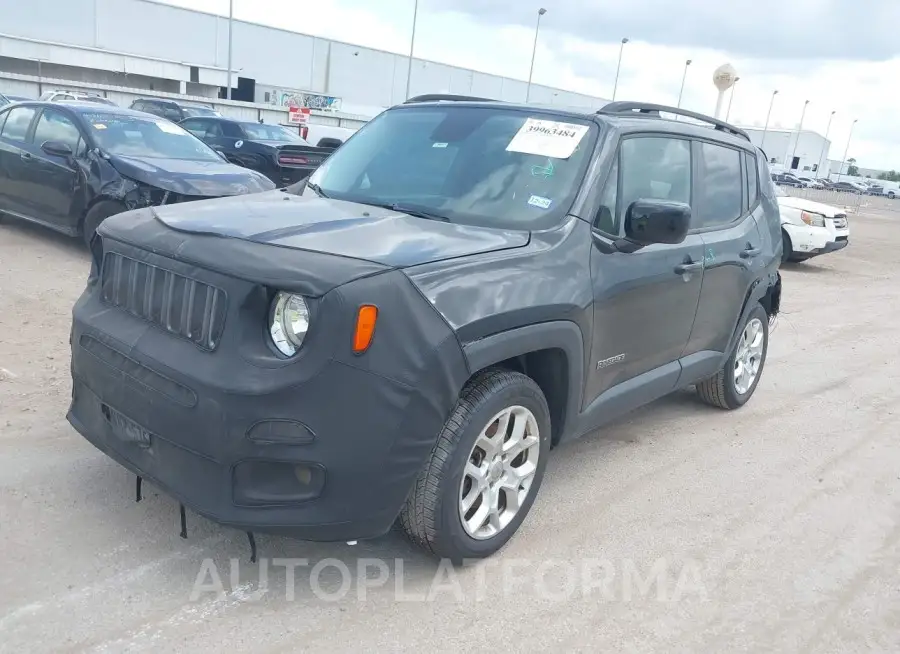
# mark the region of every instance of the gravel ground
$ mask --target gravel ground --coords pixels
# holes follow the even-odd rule
[[[0,226],[0,652],[239,651],[418,651],[480,649],[603,651],[808,651],[813,652],[900,651],[900,375],[895,363],[900,357],[897,253],[900,248],[900,215],[865,207],[867,214],[851,217],[851,247],[841,252],[784,268],[783,313],[774,331],[764,376],[752,402],[734,414],[706,408],[687,391],[664,399],[603,430],[554,452],[536,507],[509,546],[488,562],[455,573],[417,552],[398,533],[358,545],[310,543],[258,535],[260,564],[250,565],[246,536],[188,513],[188,540],[179,539],[177,503],[148,485],[142,503],[134,504],[134,478],[83,440],[64,420],[69,395],[68,338],[70,306],[81,290],[90,264],[77,242],[10,220]]]

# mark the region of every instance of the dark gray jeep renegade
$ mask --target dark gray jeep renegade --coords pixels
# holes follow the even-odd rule
[[[71,424],[99,449],[204,517],[249,531],[280,532],[315,540],[352,540],[380,536],[398,520],[410,537],[436,555],[457,560],[491,555],[514,534],[536,499],[551,448],[677,389],[694,385],[704,402],[735,410],[753,395],[766,361],[769,322],[779,312],[781,241],[778,208],[765,158],[741,130],[711,118],[668,107],[619,102],[591,114],[452,96],[422,96],[385,111],[348,140],[307,181],[280,191],[129,211],[105,220],[91,244],[93,264],[86,290],[73,309]]]

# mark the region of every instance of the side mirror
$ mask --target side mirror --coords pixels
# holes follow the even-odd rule
[[[64,157],[68,158],[73,156],[73,152],[71,148],[68,144],[58,141],[51,141],[45,141],[41,146],[43,152],[53,156]]]
[[[652,199],[638,199],[630,204],[626,211],[624,225],[626,238],[630,241],[641,246],[657,243],[664,244],[677,244],[683,242],[690,228],[691,214],[691,207],[684,203]]]

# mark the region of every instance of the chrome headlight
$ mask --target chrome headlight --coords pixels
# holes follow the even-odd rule
[[[304,340],[309,327],[310,317],[308,304],[302,296],[283,292],[278,292],[272,304],[269,329],[273,343],[281,353],[287,356],[293,356],[300,348]]]
[[[805,223],[812,226],[823,227],[825,226],[825,216],[821,214],[805,211],[801,211],[801,220]]]

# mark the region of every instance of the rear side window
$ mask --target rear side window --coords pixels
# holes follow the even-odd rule
[[[156,103],[148,102],[144,102],[142,107],[142,111],[150,113],[161,117],[164,115],[163,108]]]
[[[24,142],[31,122],[36,111],[35,107],[17,107],[10,110],[8,114],[2,130],[1,136],[10,140]]]
[[[745,153],[745,170],[746,170],[749,207],[753,208],[758,201],[759,189],[757,166],[756,157],[749,153]]]
[[[741,165],[741,151],[702,141],[699,145],[700,154],[699,169],[699,177],[697,181],[696,227],[711,227],[730,224],[742,215],[742,203],[744,176]]]
[[[162,116],[172,121],[176,122],[180,121],[183,117],[181,111],[176,106],[172,105],[165,105],[162,111]]]

